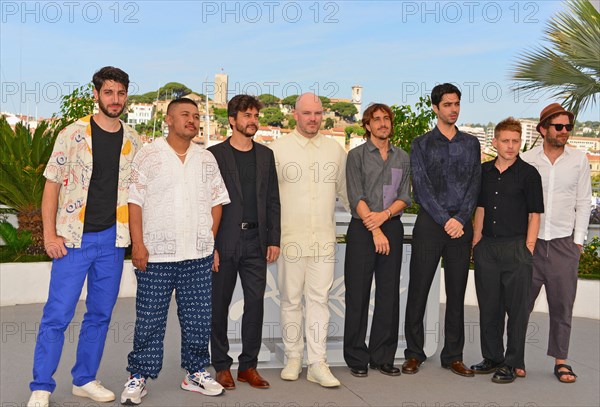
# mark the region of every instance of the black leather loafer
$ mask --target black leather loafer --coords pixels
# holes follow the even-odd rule
[[[351,368],[351,374],[356,377],[367,377],[368,375],[368,371],[366,367],[362,368]]]
[[[391,376],[399,376],[401,373],[400,369],[394,366],[393,364],[386,363],[381,365],[369,364],[372,369],[378,370],[382,373]]]
[[[491,380],[495,383],[505,384],[514,382],[517,376],[514,368],[510,366],[504,365],[496,370]]]
[[[487,374],[495,372],[498,368],[502,366],[502,363],[497,363],[489,359],[483,358],[485,359],[481,362],[477,364],[471,366],[470,369],[476,374]]]

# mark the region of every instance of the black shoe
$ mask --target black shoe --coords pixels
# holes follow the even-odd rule
[[[487,374],[495,372],[498,368],[502,366],[502,363],[497,363],[489,359],[485,358],[483,359],[485,360],[475,365],[473,365],[469,368],[476,374]]]
[[[385,363],[380,365],[370,364],[370,368],[377,370],[378,370],[382,373],[391,376],[397,376],[401,375],[401,373],[400,369],[389,363]]]
[[[496,370],[491,380],[495,383],[505,384],[514,382],[517,376],[514,368],[510,366],[504,365]]]
[[[351,368],[351,374],[356,377],[367,377],[368,375],[368,371],[366,367],[364,367],[359,368]]]

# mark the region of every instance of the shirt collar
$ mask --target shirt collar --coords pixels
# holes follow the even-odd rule
[[[369,137],[366,142],[367,148],[370,152],[378,151],[379,150],[377,146],[373,143],[370,137]],[[390,141],[389,145],[388,152],[393,152],[395,148]]]
[[[308,138],[303,136],[295,129],[291,134],[295,139],[303,148],[307,146],[309,143],[313,143],[317,148],[321,146],[320,145],[322,141],[323,136],[320,132],[315,136],[312,138]]]
[[[514,168],[520,167],[522,165],[523,161],[520,156],[521,155],[518,155],[516,161],[503,172],[511,171]],[[497,170],[495,166],[495,162],[497,161],[497,157],[493,160],[486,162],[489,163],[488,165],[483,167],[483,171],[487,172],[491,171],[495,169]]]
[[[440,131],[437,125],[436,125],[433,130],[433,134],[440,139],[449,142],[459,141],[464,137],[464,133],[456,126],[455,127],[457,132],[455,136],[450,140]]]

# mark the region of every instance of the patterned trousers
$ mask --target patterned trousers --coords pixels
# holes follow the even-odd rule
[[[170,301],[174,289],[177,306],[177,312],[181,329],[181,367],[190,372],[195,372],[208,365],[210,360],[208,347],[211,330],[211,287],[213,255],[200,259],[161,263],[148,263],[146,271],[135,270],[137,281],[136,316],[133,351],[129,354],[127,371],[133,374],[138,373],[146,377],[157,378],[162,367],[163,351],[163,343]]]

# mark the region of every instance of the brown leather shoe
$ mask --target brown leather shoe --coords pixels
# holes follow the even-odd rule
[[[266,389],[270,387],[269,382],[262,378],[255,368],[249,368],[243,371],[238,371],[237,380],[241,382],[247,382],[253,387],[262,389]]]
[[[415,374],[419,372],[419,368],[422,363],[422,362],[417,359],[413,358],[409,358],[403,363],[402,368],[402,373],[409,374]]]
[[[235,389],[235,383],[229,369],[225,369],[225,370],[218,371],[216,374],[216,381],[227,390],[231,390]]]
[[[448,365],[441,364],[443,368],[451,370],[454,373],[461,376],[468,377],[474,377],[474,372],[465,365],[464,365],[463,361],[459,360],[457,360]]]

